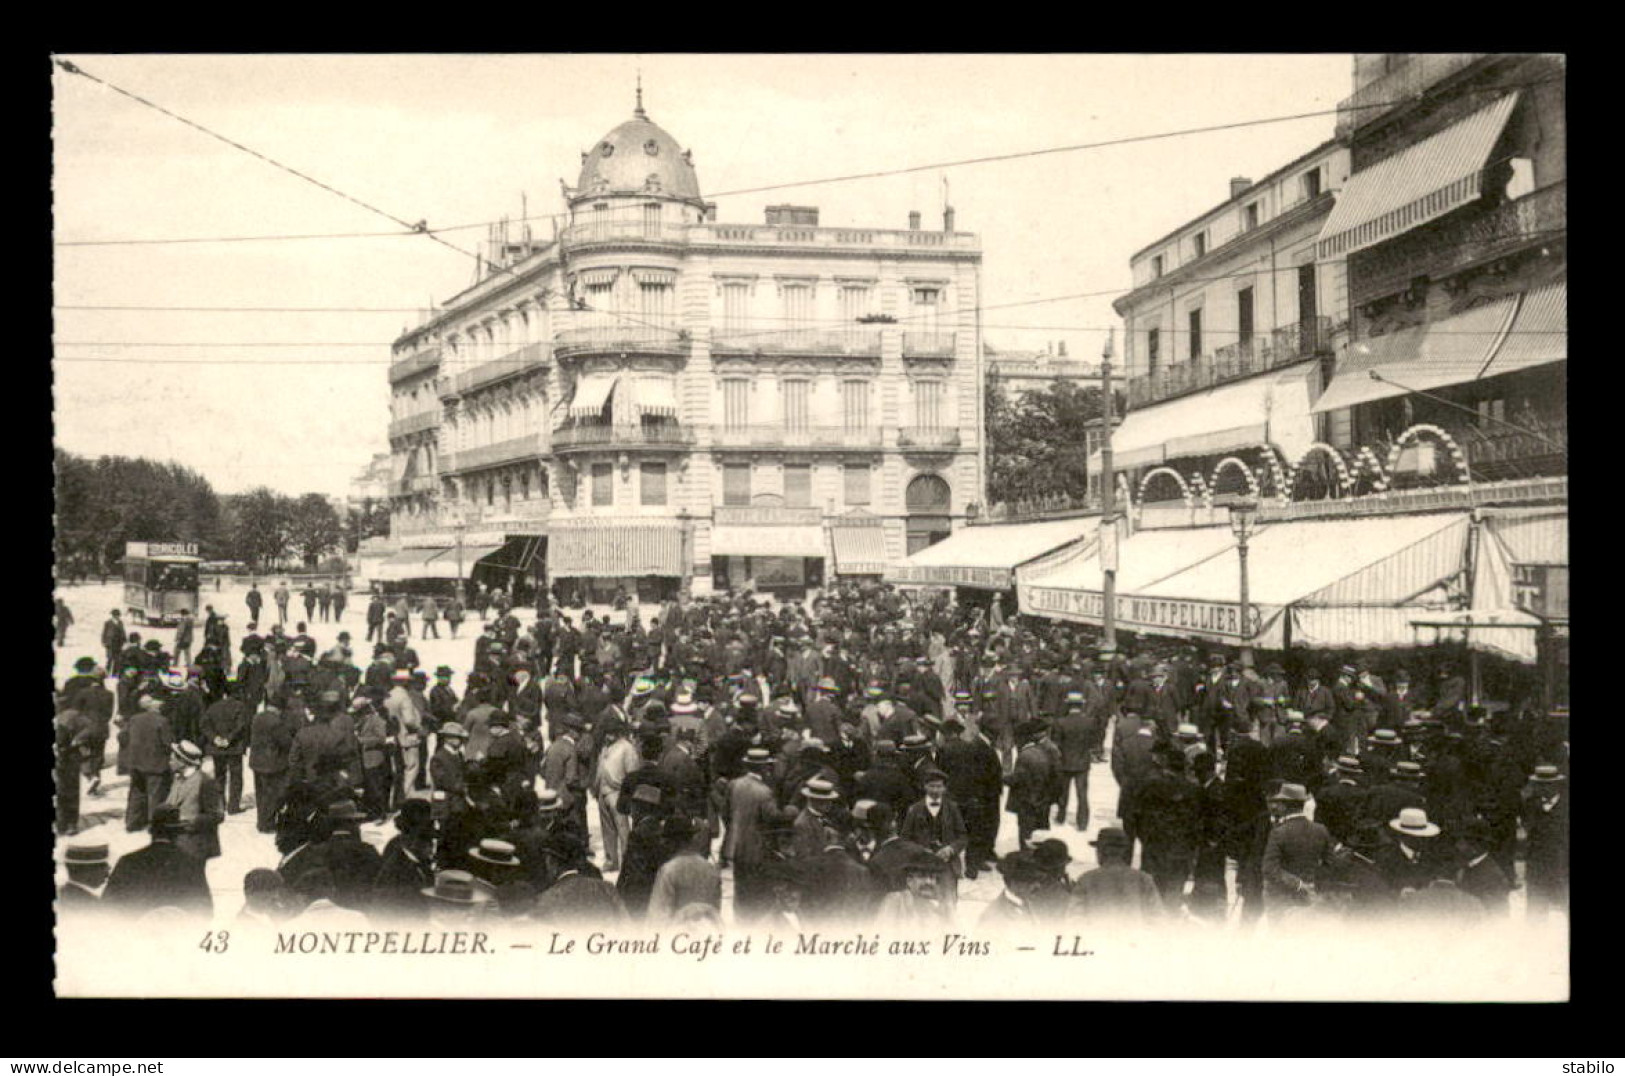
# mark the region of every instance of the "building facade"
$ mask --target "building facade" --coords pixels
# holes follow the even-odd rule
[[[954,230],[951,208],[940,230],[924,230],[914,213],[907,228],[821,227],[813,206],[769,206],[762,224],[724,224],[703,196],[691,154],[646,115],[639,109],[582,156],[578,182],[565,190],[568,216],[547,240],[494,232],[482,278],[396,342],[392,368],[395,533],[436,575],[460,534],[464,565],[485,563],[526,579],[557,583],[565,597],[605,602],[622,590],[650,599],[688,590],[746,586],[798,594],[841,575],[879,575],[885,564],[950,533],[982,500],[980,342],[976,326],[981,254],[975,236]]]

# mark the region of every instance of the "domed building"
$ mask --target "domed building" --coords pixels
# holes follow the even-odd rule
[[[582,152],[576,184],[562,189],[567,216],[549,237],[505,224],[492,227],[479,279],[397,340],[391,365],[394,533],[402,548],[384,569],[390,585],[409,590],[475,584],[515,588],[523,604],[548,585],[568,604],[609,602],[622,592],[650,601],[681,593],[745,587],[799,597],[845,575],[872,577],[975,516],[982,486],[980,342],[976,319],[981,253],[975,236],[955,231],[950,208],[940,230],[924,230],[917,212],[904,228],[822,227],[816,206],[768,206],[760,223],[721,224],[703,194],[693,153],[648,116],[640,92],[634,114]]]

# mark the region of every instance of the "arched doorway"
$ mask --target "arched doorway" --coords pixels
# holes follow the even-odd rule
[[[948,537],[951,531],[951,492],[948,482],[937,474],[922,474],[912,480],[906,490],[907,528],[906,552],[910,555]]]

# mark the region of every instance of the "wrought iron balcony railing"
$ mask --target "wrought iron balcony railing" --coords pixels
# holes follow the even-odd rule
[[[492,444],[445,454],[441,457],[441,473],[453,474],[513,461],[537,458],[543,452],[541,435],[532,433]]]
[[[546,343],[538,342],[516,349],[500,357],[480,364],[456,376],[451,382],[452,394],[461,396],[507,379],[548,367],[552,353]]]
[[[716,353],[791,353],[826,355],[879,356],[881,351],[881,335],[878,329],[844,329],[827,331],[787,330],[780,328],[743,329],[713,332],[711,348]]]
[[[902,350],[904,357],[952,357],[955,352],[955,332],[903,332]]]
[[[905,426],[898,429],[898,444],[900,448],[936,450],[948,450],[957,449],[961,444],[960,430],[955,428],[911,427]]]
[[[607,424],[567,426],[554,431],[551,438],[551,447],[555,454],[576,450],[606,448],[618,449],[627,448],[673,449],[691,446],[696,438],[693,429],[674,424],[653,424],[637,426]]]
[[[392,420],[389,426],[388,436],[393,439],[436,428],[441,425],[441,412],[437,405],[434,410],[424,412]]]
[[[596,352],[630,352],[668,354],[681,354],[687,347],[687,335],[679,330],[641,326],[634,323],[617,323],[583,326],[563,330],[554,335],[553,350],[555,357],[562,358]]]
[[[778,425],[751,425],[735,427],[718,426],[713,428],[713,441],[718,447],[729,448],[761,447],[768,448],[797,448],[838,451],[849,450],[878,449],[883,444],[879,427],[850,429],[842,426],[809,426],[794,428]]]
[[[389,368],[389,382],[394,383],[439,366],[442,354],[440,348],[428,348],[392,362]]]

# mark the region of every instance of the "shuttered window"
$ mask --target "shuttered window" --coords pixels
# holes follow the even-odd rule
[[[811,466],[806,464],[787,464],[784,468],[784,498],[787,507],[808,507],[812,506],[811,481]]]
[[[943,427],[945,416],[945,387],[943,383],[934,381],[921,381],[914,384],[915,414],[915,425],[924,429],[939,429]]]
[[[844,428],[849,432],[866,430],[869,425],[869,406],[870,387],[869,382],[860,380],[850,380],[842,383],[842,407]]]
[[[750,383],[748,379],[734,378],[723,380],[724,427],[731,430],[742,429],[749,425],[749,399]]]
[[[782,381],[783,407],[783,419],[786,431],[806,431],[809,423],[809,403],[811,382],[797,379]]]
[[[804,340],[813,327],[813,290],[810,285],[800,284],[783,285],[784,322],[783,329],[788,340],[793,343]]]
[[[612,506],[614,502],[613,491],[613,464],[607,463],[593,463],[591,472],[592,478],[592,503],[595,507],[600,506]]]
[[[745,333],[748,329],[749,303],[749,292],[748,285],[744,283],[729,283],[722,286],[723,310],[723,332],[725,336],[734,336]]]
[[[663,506],[667,504],[667,465],[663,463],[641,463],[641,504],[645,506]]]
[[[724,464],[724,504],[730,506],[748,506],[751,502],[751,464]]]
[[[846,464],[844,468],[844,499],[847,507],[868,506],[871,502],[871,467],[867,464]]]
[[[668,328],[672,325],[674,318],[674,290],[669,284],[662,282],[644,282],[639,284],[640,315],[643,321],[653,326]]]

